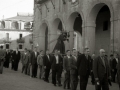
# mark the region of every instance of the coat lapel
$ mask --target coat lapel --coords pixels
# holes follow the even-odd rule
[[[101,64],[105,67],[101,58],[100,56],[99,59],[99,60]]]

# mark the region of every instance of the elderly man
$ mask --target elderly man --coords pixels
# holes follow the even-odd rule
[[[105,50],[104,49],[100,49],[100,56],[99,56],[94,60],[93,65],[93,72],[95,77],[96,83],[95,87],[96,85],[96,90],[101,90],[102,87],[102,90],[109,90],[108,79],[112,78],[111,77],[110,72],[109,62],[107,58],[105,56]]]

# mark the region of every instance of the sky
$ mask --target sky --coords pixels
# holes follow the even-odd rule
[[[33,1],[35,0],[0,0],[0,20],[7,18],[13,17],[17,15],[17,12],[24,13],[32,13],[33,15],[33,8],[34,4]]]

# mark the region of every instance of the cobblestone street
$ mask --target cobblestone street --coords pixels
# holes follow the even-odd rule
[[[37,78],[30,78],[30,76],[25,75],[21,73],[21,64],[19,64],[19,69],[16,73],[16,71],[12,71],[9,67],[9,69],[4,68],[4,70],[3,74],[0,74],[0,90],[62,90],[63,88],[64,87],[60,87],[56,86],[56,87],[51,84],[51,80],[50,78],[50,83],[47,83],[42,80],[41,80]],[[94,86],[92,85],[91,84],[89,79],[89,83],[87,89],[88,90],[94,90]],[[110,90],[118,90],[118,86],[117,84],[113,84],[113,87],[110,87]],[[76,90],[79,90],[79,86],[78,84],[78,89]],[[62,77],[62,83],[63,81],[64,77],[63,79]]]

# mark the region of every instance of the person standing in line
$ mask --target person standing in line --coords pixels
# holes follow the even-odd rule
[[[55,53],[52,60],[52,82],[54,85],[55,87],[56,85],[56,79],[57,77],[58,85],[58,86],[62,86],[61,81],[61,65],[63,64],[63,60],[62,60],[61,56],[58,55],[58,50],[53,51],[55,52]]]
[[[117,66],[117,77],[119,86],[119,90],[120,90],[120,61],[119,59]]]
[[[76,50],[72,50],[72,55],[70,59],[70,72],[71,86],[71,90],[76,90],[77,89],[78,81],[78,73],[77,66],[78,52]]]
[[[63,61],[63,57],[60,51],[61,50],[58,50],[58,54],[62,59]],[[61,72],[60,77],[62,78],[63,66],[61,63]]]
[[[118,54],[116,52],[114,55],[114,59],[112,61],[112,68],[113,78],[112,78],[114,83],[115,83],[115,79],[117,74],[117,66],[119,59]]]
[[[102,90],[109,90],[108,80],[110,80],[111,79],[110,68],[108,59],[105,57],[105,50],[104,49],[100,49],[100,56],[99,56],[94,60],[93,65],[93,71],[96,83],[95,86],[96,90],[101,90],[102,87]]]
[[[29,75],[30,77],[31,73],[30,75],[31,71],[31,50],[28,50],[28,59],[29,57],[28,62],[27,75]]]
[[[95,59],[95,53],[94,55],[93,53],[92,58],[90,62],[91,74],[91,80],[93,86],[95,84],[95,80],[93,72],[93,62]]]
[[[39,67],[40,72],[39,77],[40,79],[44,79],[44,66],[43,62],[44,58],[44,52],[45,51],[41,50],[37,58],[37,63]]]
[[[27,52],[27,48],[25,48],[23,53],[21,53],[21,57],[22,69],[22,74],[24,72],[25,68],[25,63],[24,65],[25,57],[25,56]]]
[[[44,57],[43,64],[44,62],[45,75],[45,81],[49,83],[49,79],[48,79],[51,67],[51,56],[48,49],[47,51],[46,49],[46,55]]]
[[[17,71],[18,71],[18,67],[20,59],[20,55],[21,57],[20,52],[18,49],[18,48],[14,51],[13,55],[14,63],[14,70]]]
[[[112,82],[114,77],[112,69],[112,64],[114,57],[112,53],[110,56],[109,65],[110,63],[110,70],[111,76],[111,80]]]
[[[10,51],[10,56],[11,66],[11,70],[14,70],[14,60],[13,55],[14,57],[13,52],[15,51],[11,50]]]
[[[9,68],[10,58],[10,54],[9,50],[6,50],[5,63],[5,67],[8,68]]]
[[[35,46],[34,51],[32,51],[31,58],[32,71],[32,76],[33,78],[37,78],[37,69],[38,67],[37,62],[37,58],[39,54],[37,51],[37,46],[36,48]]]
[[[63,66],[65,77],[63,89],[64,88],[65,90],[67,85],[67,89],[70,89],[70,58],[71,58],[70,54],[71,54],[70,50],[67,50],[66,53],[67,54],[63,59]]]
[[[27,75],[28,70],[28,66],[29,56],[29,50],[26,49],[26,52],[25,52],[23,60],[25,68],[25,74]]]
[[[0,46],[0,74],[4,73],[3,72],[3,67],[5,59],[5,51],[3,50],[3,46]]]
[[[78,73],[80,80],[80,90],[86,90],[89,76],[90,74],[90,65],[91,57],[89,55],[90,51],[89,48],[85,48],[84,50],[84,54],[80,55],[78,58],[77,63]]]

